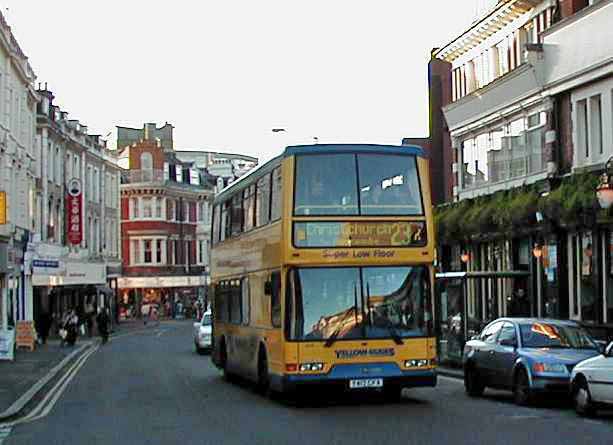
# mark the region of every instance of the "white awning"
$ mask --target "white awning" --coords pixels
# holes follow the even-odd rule
[[[200,276],[159,276],[137,277],[120,277],[116,285],[120,288],[159,288],[182,287],[189,287],[206,286],[206,277],[202,275]]]

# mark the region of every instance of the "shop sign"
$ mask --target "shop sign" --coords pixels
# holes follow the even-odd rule
[[[14,360],[14,350],[15,334],[15,330],[11,328],[7,329],[0,329],[0,360]]]
[[[34,325],[32,321],[18,321],[16,328],[16,347],[26,347],[30,349],[30,350],[34,350],[35,344],[35,336]]]
[[[158,277],[153,276],[149,277],[124,277],[118,278],[118,288],[147,288],[170,287],[186,287],[203,286],[207,284],[204,276],[180,276]]]
[[[73,178],[68,185],[68,192],[66,200],[68,224],[67,225],[67,237],[70,243],[74,245],[79,245],[82,241],[83,236],[82,199],[82,193],[80,179]]]
[[[6,192],[4,191],[0,191],[0,225],[5,225],[6,223]]]
[[[50,273],[35,273],[32,277],[32,284],[35,286],[51,286],[74,285],[101,284],[106,284],[106,264],[95,264],[67,262],[59,265],[58,269],[53,270],[49,269]]]
[[[61,267],[61,264],[59,260],[33,259],[31,265],[32,263],[32,271],[34,274],[51,275],[56,275],[65,271],[64,267]]]

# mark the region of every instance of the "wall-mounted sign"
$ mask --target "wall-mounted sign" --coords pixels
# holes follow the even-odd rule
[[[2,225],[6,224],[6,192],[4,191],[0,191],[0,225]]]
[[[76,245],[81,243],[83,236],[82,200],[82,194],[81,183],[79,179],[73,178],[68,185],[68,192],[66,201],[67,227],[67,238],[71,244]]]

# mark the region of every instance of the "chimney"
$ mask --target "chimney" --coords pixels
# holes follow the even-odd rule
[[[156,128],[156,124],[154,123],[147,123],[145,124],[144,133],[144,139],[147,140],[154,140],[155,138]]]

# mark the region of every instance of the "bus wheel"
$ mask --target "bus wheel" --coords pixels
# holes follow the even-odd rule
[[[220,357],[220,363],[224,378],[226,381],[231,382],[232,380],[232,376],[229,372],[227,366],[227,349],[224,338],[221,340]]]
[[[394,403],[401,402],[403,398],[402,397],[402,387],[394,385],[389,385],[383,388],[383,393],[385,401]]]
[[[262,394],[267,396],[271,396],[270,383],[270,378],[268,369],[267,356],[265,351],[262,347],[260,349],[258,360],[258,373],[257,386],[258,392]]]

